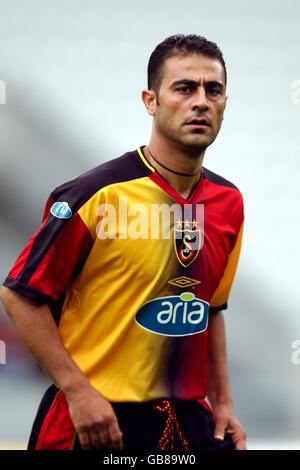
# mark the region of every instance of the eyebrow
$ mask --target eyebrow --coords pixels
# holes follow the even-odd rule
[[[200,85],[200,82],[188,79],[181,79],[174,82],[169,86],[172,88],[173,88],[179,85],[198,86]],[[224,87],[222,83],[218,81],[214,80],[209,80],[211,81],[206,82],[205,86],[215,86],[220,88],[221,89],[225,88]]]

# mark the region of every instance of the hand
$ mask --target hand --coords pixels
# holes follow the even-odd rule
[[[84,450],[88,450],[92,448],[112,448],[120,451],[123,447],[122,433],[118,424],[117,418],[111,405],[107,399],[93,387],[90,384],[83,389],[74,390],[70,393],[65,395],[69,406],[69,413],[79,438],[80,444]]]
[[[237,419],[234,414],[232,407],[224,404],[216,404],[213,409],[215,425],[214,437],[216,440],[223,441],[225,433],[231,434],[231,438],[236,450],[247,450],[246,445],[246,433]]]

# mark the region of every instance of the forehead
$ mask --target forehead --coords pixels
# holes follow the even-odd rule
[[[220,81],[225,86],[225,73],[222,65],[219,60],[205,56],[201,54],[190,54],[188,55],[178,55],[170,57],[165,60],[162,71],[161,86],[170,86],[174,82],[183,79],[193,80],[199,82],[205,82],[213,80],[216,81]]]

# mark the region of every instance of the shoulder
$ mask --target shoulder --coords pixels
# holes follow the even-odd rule
[[[242,194],[238,187],[230,181],[208,169],[203,167],[203,175],[204,179],[211,190],[217,194],[221,193],[225,195],[226,193],[230,198],[240,202],[240,204],[243,204],[243,199]]]
[[[129,181],[147,176],[151,172],[142,162],[136,150],[126,153],[116,158],[101,164],[94,168],[71,180],[54,189],[49,197],[52,202],[67,202],[74,212],[76,211],[100,190],[105,187],[112,184]]]
[[[206,187],[209,194],[212,199],[225,214],[229,217],[236,220],[239,225],[243,221],[244,217],[244,208],[243,197],[241,192],[237,186],[230,181],[221,176],[206,168],[203,168],[203,176],[206,183]]]
[[[238,191],[241,195],[240,191],[237,186],[230,181],[208,169],[203,167],[203,171],[204,177],[205,179],[213,184],[221,186],[228,188]]]

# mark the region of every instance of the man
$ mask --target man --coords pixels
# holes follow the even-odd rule
[[[54,190],[47,203],[42,225],[22,252],[4,283],[1,298],[27,348],[53,382],[42,400],[30,437],[29,449],[87,449],[98,448],[159,450],[164,449],[190,450],[195,449],[245,449],[245,433],[234,414],[228,378],[223,314],[239,258],[243,223],[243,206],[241,194],[233,184],[201,166],[206,149],[215,139],[220,129],[226,102],[226,69],[222,55],[216,44],[196,35],[170,37],[157,46],[150,58],[148,68],[148,88],[141,93],[148,115],[153,116],[153,129],[149,145],[127,153],[88,172]]]

